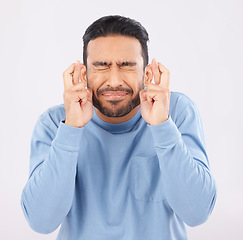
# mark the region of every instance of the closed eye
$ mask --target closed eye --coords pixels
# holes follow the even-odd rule
[[[129,61],[125,61],[123,62],[118,62],[117,65],[119,68],[119,69],[127,71],[133,71],[137,69],[137,64],[138,63]],[[99,71],[103,71],[110,70],[110,66],[113,64],[111,62],[101,61],[95,61],[97,62],[93,62],[92,64],[98,72]]]
[[[108,67],[104,68],[97,68],[98,71],[102,71],[109,70],[111,68],[106,68]]]
[[[118,65],[120,69],[123,69],[127,71],[134,71],[136,68],[136,62],[131,62],[125,61],[127,62],[123,62],[119,64]]]
[[[110,65],[112,65],[106,62],[98,61],[97,61],[93,63],[93,67],[94,66],[96,70],[101,71],[109,70],[110,69]]]
[[[120,64],[118,64],[118,66],[125,67],[127,66],[132,67],[136,66],[136,62],[131,62],[125,61],[127,62],[123,62]]]

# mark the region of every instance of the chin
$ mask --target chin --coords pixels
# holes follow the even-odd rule
[[[107,99],[104,104],[100,101],[93,95],[93,105],[104,115],[108,117],[122,117],[128,114],[136,107],[140,104],[140,100],[139,95],[127,102],[128,101],[120,100],[111,100],[107,101]]]
[[[95,106],[101,113],[108,117],[122,117],[130,113],[136,106],[132,105],[133,104],[129,104],[122,106],[118,106],[119,104],[119,102],[115,101],[115,103],[112,103],[112,106],[103,106],[99,105]]]

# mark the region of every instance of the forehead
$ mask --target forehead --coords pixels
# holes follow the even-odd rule
[[[142,50],[140,42],[135,38],[131,37],[116,35],[117,36],[113,36],[99,37],[89,42],[87,48],[87,61],[99,60],[106,61],[128,61],[126,60],[141,61],[142,59]]]

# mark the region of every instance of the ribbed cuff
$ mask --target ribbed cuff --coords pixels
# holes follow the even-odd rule
[[[58,145],[60,145],[64,146],[69,149],[76,150],[78,150],[81,144],[82,133],[83,133],[84,128],[78,128],[70,126],[64,123],[62,122],[64,121],[60,121],[60,124],[58,128],[56,136],[54,140]]]
[[[148,125],[154,139],[155,145],[156,146],[162,146],[164,147],[170,145],[174,142],[176,143],[180,137],[181,135],[176,125],[172,119],[171,120],[171,116],[169,116],[168,120],[158,125]]]

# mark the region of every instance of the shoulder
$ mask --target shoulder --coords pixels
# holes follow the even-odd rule
[[[179,117],[186,114],[190,113],[194,113],[198,114],[198,110],[197,106],[193,100],[191,98],[184,94],[179,92],[172,92],[171,90],[170,105],[170,113],[171,117],[175,120]]]
[[[58,127],[61,121],[65,120],[65,109],[64,104],[58,104],[60,105],[56,105],[49,108],[40,115],[38,121],[42,122],[45,126],[49,128],[54,132],[56,132],[56,130]]]
[[[186,95],[184,93],[171,91],[171,95],[170,104],[174,106],[175,105],[182,107],[186,107],[188,105],[193,105],[195,104],[191,98],[190,98]]]

